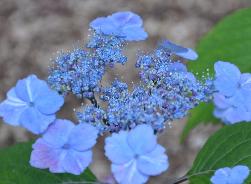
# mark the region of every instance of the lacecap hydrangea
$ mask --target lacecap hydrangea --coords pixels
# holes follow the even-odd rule
[[[174,121],[185,117],[189,111],[202,102],[208,102],[213,99],[216,106],[215,115],[226,122],[231,123],[243,120],[249,120],[250,116],[243,116],[250,111],[248,100],[242,108],[240,103],[250,86],[250,74],[241,74],[238,68],[228,63],[220,62],[215,64],[216,75],[215,79],[208,77],[198,80],[194,74],[186,68],[186,59],[192,62],[199,57],[193,49],[180,46],[168,40],[162,40],[152,52],[146,53],[139,53],[135,66],[138,71],[141,82],[130,89],[121,79],[117,78],[108,86],[102,86],[102,80],[108,68],[113,69],[116,64],[124,64],[128,61],[124,52],[129,42],[141,41],[146,39],[148,35],[143,26],[143,22],[140,16],[132,12],[118,12],[106,17],[97,18],[90,23],[90,34],[88,43],[81,47],[65,52],[61,52],[53,61],[50,67],[47,81],[43,81],[32,75],[18,82],[16,86],[10,89],[5,100],[0,105],[0,115],[6,123],[16,126],[20,125],[35,134],[41,134],[33,145],[30,161],[31,166],[41,169],[48,169],[53,173],[68,173],[79,175],[87,168],[92,161],[92,149],[95,145],[99,135],[103,136],[108,135],[105,139],[105,154],[111,162],[111,171],[116,181],[122,184],[137,184],[146,183],[150,176],[156,176],[166,171],[169,167],[169,162],[165,148],[157,143],[157,136]],[[64,98],[69,94],[73,94],[82,102],[88,101],[76,112],[77,124],[69,120],[64,120],[56,117],[56,113],[60,110],[64,102]],[[237,112],[241,114],[232,117],[231,112]]]

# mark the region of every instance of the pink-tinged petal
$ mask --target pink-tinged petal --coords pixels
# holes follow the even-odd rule
[[[67,144],[69,144],[71,148],[76,150],[79,151],[84,151],[89,149],[95,145],[98,134],[98,130],[93,126],[89,124],[83,123],[74,127],[71,132],[69,136],[69,138]]]
[[[50,125],[48,129],[43,136],[43,139],[48,143],[53,146],[57,148],[59,148],[66,144],[70,135],[72,130],[73,130],[75,126],[71,121],[67,120],[58,119],[54,121],[53,124]],[[77,138],[76,136],[75,138]]]
[[[62,160],[62,164],[64,168],[65,172],[77,175],[79,175],[88,167],[92,160],[92,151],[79,152],[72,150],[68,150],[66,155],[65,156],[63,162]]]
[[[139,157],[137,160],[137,168],[143,173],[147,175],[150,175],[155,176],[160,174],[168,169],[169,164],[167,155],[165,154],[165,150],[162,146],[158,145],[157,145],[153,151],[148,153],[144,155],[139,156]]]
[[[62,149],[56,149],[47,144],[44,140],[40,138],[33,144],[33,149],[34,149],[31,154],[30,162],[31,166],[38,168],[43,169],[49,168],[50,171],[54,173],[63,173],[64,171],[64,169],[61,164],[61,160],[63,159],[65,155],[65,151]]]
[[[128,143],[131,148],[134,152],[135,154],[139,154],[139,155],[147,153],[153,150],[155,147],[157,143],[157,138],[154,134],[152,127],[148,125],[142,124],[143,125],[139,125],[135,128],[130,131],[128,135]]]
[[[20,122],[21,126],[22,126],[30,131],[35,134],[40,134],[44,132],[48,127],[55,119],[56,118],[55,115],[44,115],[40,112],[34,108],[33,107],[29,107],[23,112],[20,118]]]
[[[124,131],[120,131],[119,133],[113,133],[112,136],[106,138],[105,141],[105,154],[113,163],[118,164],[123,164],[127,162],[128,162],[134,158],[134,154],[132,150],[129,146],[127,140],[128,132]]]
[[[26,102],[23,101],[16,96],[15,89],[13,88],[9,90],[7,94],[7,99],[1,103],[0,104],[0,117],[3,117],[4,121],[9,124],[15,126],[21,125],[20,124],[20,117],[21,115],[25,110],[28,106]]]
[[[148,179],[148,176],[141,173],[137,168],[136,162],[137,161],[133,160],[132,161],[125,164],[120,165],[112,164],[111,166],[112,172],[116,180],[119,184],[141,184],[145,183]]]

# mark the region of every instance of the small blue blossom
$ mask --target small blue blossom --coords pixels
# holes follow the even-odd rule
[[[221,168],[215,171],[214,175],[211,178],[211,180],[212,184],[244,184],[244,182],[248,176],[249,174],[249,168],[246,166],[240,165],[238,165],[232,168],[227,167]]]
[[[242,74],[236,66],[230,63],[226,62],[219,61],[214,64],[216,74],[214,83],[216,92],[214,95],[214,101],[215,107],[214,115],[219,118],[223,120],[227,124],[231,124],[243,121],[251,121],[251,74],[247,73]]]
[[[195,107],[201,102],[207,102],[212,98],[212,94],[214,90],[212,81],[210,78],[206,78],[202,81],[197,80],[195,76],[190,72],[188,72],[186,66],[178,61],[174,60],[171,56],[171,52],[170,49],[164,49],[159,47],[152,53],[139,56],[139,58],[135,66],[140,69],[140,76],[143,81],[150,92],[153,91],[162,99],[161,108],[160,108],[163,112],[165,121],[170,122],[174,120],[182,118],[186,116],[189,110]]]
[[[54,122],[43,135],[41,139],[40,137],[33,145],[33,150],[31,154],[30,163],[33,167],[44,169],[49,168],[50,172],[55,173],[69,173],[77,175],[81,174],[88,166],[92,160],[92,153],[91,148],[95,145],[97,137],[98,131],[92,126],[88,124],[84,124],[74,125],[71,121],[58,119]]]
[[[35,134],[39,134],[44,132],[47,128],[55,119],[55,114],[60,108],[63,105],[64,101],[63,97],[59,95],[56,91],[51,90],[45,81],[38,79],[36,75],[31,75],[26,78],[18,81],[15,87],[11,88],[7,94],[7,99],[3,101],[0,105],[0,116],[3,117],[4,121],[9,124],[15,126],[22,126],[30,131]]]
[[[95,107],[95,105],[88,105],[82,108],[84,109],[80,112],[77,112],[76,115],[80,123],[86,123],[90,124],[96,128],[99,132],[101,134],[106,133],[104,132],[110,131],[108,124],[104,124],[107,122],[103,122],[107,120],[106,113],[101,107]]]
[[[153,129],[148,125],[139,125],[130,131],[121,131],[118,133],[113,133],[111,137],[106,138],[105,143],[105,154],[109,159],[112,163],[111,169],[113,174],[115,178],[119,184],[140,184],[144,183],[148,180],[149,176],[154,176],[158,175],[167,170],[169,165],[167,156],[165,153],[165,149],[157,143],[157,138],[155,134],[154,136]]]
[[[118,12],[106,17],[101,17],[97,18],[90,23],[90,27],[99,33],[102,32],[103,34],[110,35],[114,35],[119,37],[123,37],[125,40],[130,41],[136,41],[145,40],[148,36],[143,27],[143,22],[141,18],[136,14],[132,12]]]
[[[48,78],[48,82],[52,88],[65,95],[71,92],[80,98],[84,97],[88,98],[92,98],[94,92],[99,90],[98,84],[99,84],[104,74],[105,67],[103,63],[98,58],[94,57],[87,52],[81,49],[77,49],[70,52],[59,55],[54,62],[52,67],[50,69],[50,74]]]
[[[181,46],[174,43],[169,40],[164,40],[162,43],[161,41],[160,48],[162,48],[167,50],[171,53],[169,54],[173,54],[181,57],[185,59],[192,60],[196,60],[198,58],[198,54],[192,49],[190,48],[186,48]]]

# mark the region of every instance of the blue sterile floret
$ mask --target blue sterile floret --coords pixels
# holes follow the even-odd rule
[[[211,178],[211,180],[212,184],[244,184],[244,182],[247,178],[249,176],[249,172],[250,172],[248,167],[243,165],[239,165],[232,167],[233,168],[227,167],[221,168],[216,170],[214,174]]]
[[[0,117],[3,117],[4,121],[8,124],[15,126],[20,126],[25,128],[35,134],[39,134],[44,132],[47,128],[56,118],[55,114],[60,108],[63,105],[64,101],[63,97],[56,92],[49,88],[48,84],[44,81],[39,79],[35,75],[31,75],[26,78],[18,81],[15,87],[11,88],[7,94],[7,99],[0,103]]]
[[[215,79],[214,83],[216,91],[214,95],[214,102],[215,106],[214,115],[220,119],[227,124],[232,124],[243,121],[251,121],[251,73],[245,73],[241,74],[240,70],[233,64],[227,62],[219,61],[214,64],[216,76],[215,74]]]
[[[157,143],[157,138],[151,126],[147,125],[138,125],[137,127],[129,131],[121,131],[117,133],[113,133],[110,137],[106,138],[105,143],[105,154],[109,159],[112,163],[112,172],[114,176],[118,183],[123,184],[140,184],[144,183],[148,180],[149,176],[154,176],[158,175],[167,170],[169,166],[168,159],[167,155],[165,153],[165,149]]]
[[[98,33],[102,33],[108,35],[113,35],[119,37],[121,37],[128,41],[137,41],[144,40],[147,38],[148,34],[144,31],[142,18],[136,14],[132,12],[127,11],[125,12],[118,12],[113,14],[106,17],[101,17],[97,18],[90,23],[90,27],[96,31]]]
[[[92,126],[88,124],[83,123],[78,125],[74,125],[71,121],[65,120],[57,119],[48,129],[43,135],[42,137],[36,140],[32,147],[33,149],[30,160],[30,164],[34,167],[42,169],[49,169],[53,173],[65,173],[65,172],[77,175],[81,174],[88,166],[92,160],[92,147],[95,145],[98,133],[98,131]]]

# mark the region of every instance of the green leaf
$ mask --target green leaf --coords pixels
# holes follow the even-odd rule
[[[211,176],[213,175],[215,170],[219,168],[226,167],[232,167],[236,165],[245,165],[251,168],[251,123],[237,123],[237,124],[226,126],[221,129],[212,136],[210,137],[197,156],[190,171],[189,171],[187,175],[190,176],[190,180],[191,184],[209,184]],[[251,183],[251,174],[246,181],[246,183]]]
[[[96,181],[96,178],[89,169],[86,169],[84,173],[78,176],[69,174],[52,174],[47,170],[43,170],[34,168],[29,165],[30,154],[32,149],[31,147],[32,143],[28,142],[29,143],[21,143],[11,147],[3,149],[0,149],[0,183],[3,184],[71,184],[71,182],[83,182],[86,184],[91,184]]]
[[[213,67],[215,62],[219,60],[228,61],[238,66],[242,72],[251,72],[251,12],[251,8],[247,8],[238,11],[226,17],[217,24],[207,35],[202,38],[197,47],[197,51],[199,55],[199,59],[195,62],[189,62],[188,67],[190,71],[198,73],[199,78],[209,69],[209,74],[213,77],[214,71]],[[212,105],[207,107],[202,105],[192,111],[188,120],[187,125],[182,135],[182,141],[188,135],[190,130],[195,127],[199,124],[203,122],[218,122],[214,117],[212,113]],[[202,115],[201,119],[198,117]]]
[[[251,17],[251,8],[247,8],[238,11],[226,17],[217,24],[207,35],[202,38],[197,47],[197,51],[199,55],[199,59],[195,62],[189,62],[187,67],[191,70],[200,74],[204,73],[209,68],[212,75],[214,70],[213,67],[215,62],[219,60],[228,61],[238,66],[242,72],[250,72],[251,70]]]
[[[213,116],[213,111],[214,107],[212,103],[201,103],[195,108],[190,111],[191,116],[189,117],[187,122],[183,130],[181,137],[181,142],[184,142],[185,138],[188,136],[189,132],[199,124],[202,123],[210,123],[208,122],[217,123],[220,121]]]

